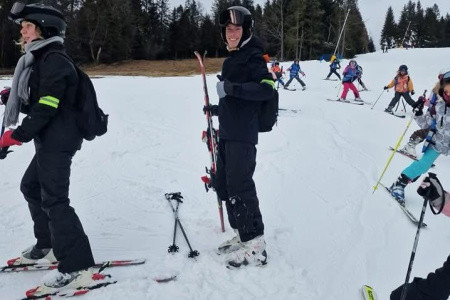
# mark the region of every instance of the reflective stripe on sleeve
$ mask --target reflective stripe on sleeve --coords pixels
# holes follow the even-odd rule
[[[42,104],[50,106],[54,108],[58,108],[59,102],[60,101],[56,98],[51,96],[40,97],[39,103]]]
[[[266,83],[272,86],[274,90],[275,88],[276,90],[275,84],[276,83],[272,80],[264,79],[260,82],[262,83]]]

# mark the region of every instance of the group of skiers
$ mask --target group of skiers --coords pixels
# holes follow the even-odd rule
[[[76,152],[81,149],[83,137],[77,128],[74,108],[76,100],[78,78],[72,63],[65,56],[49,53],[55,50],[64,51],[63,43],[66,27],[63,15],[52,6],[41,4],[26,4],[15,2],[10,12],[9,18],[21,26],[21,44],[24,54],[20,59],[14,73],[11,89],[1,90],[1,103],[6,105],[4,127],[17,124],[19,111],[28,115],[16,129],[7,131],[0,137],[0,149],[4,149],[34,140],[36,152],[23,177],[20,188],[28,205],[34,225],[35,244],[22,252],[19,258],[10,263],[20,265],[44,259],[50,262],[59,261],[58,270],[52,278],[48,278],[31,294],[36,297],[67,289],[75,289],[92,283],[94,259],[88,238],[68,198],[71,161]],[[270,72],[267,68],[261,41],[253,33],[254,21],[250,12],[242,6],[231,6],[220,13],[219,20],[222,39],[229,53],[229,58],[225,60],[216,87],[220,103],[203,108],[218,117],[220,124],[216,174],[214,184],[218,197],[225,202],[230,226],[234,229],[236,236],[218,246],[218,252],[225,254],[225,262],[228,267],[261,266],[268,264],[263,220],[253,178],[256,165],[256,145],[258,141],[258,116],[262,103],[272,100],[276,94],[275,80],[286,89],[295,78],[305,90],[306,84],[300,79],[299,74],[304,75],[297,58],[289,68],[289,81],[285,84],[282,79],[283,71],[276,62]],[[404,203],[404,188],[427,171],[440,154],[448,155],[450,151],[450,108],[447,116],[447,109],[450,105],[450,69],[439,73],[439,81],[433,91],[434,100],[430,101],[428,110],[424,111],[425,100],[422,96],[415,103],[408,94],[414,91],[407,72],[407,67],[402,65],[396,77],[386,88],[396,87],[396,94],[386,110],[390,111],[402,95],[414,109],[416,122],[429,133],[411,137],[409,146],[413,147],[424,139],[427,144],[423,157],[405,169],[390,190],[400,203]],[[450,296],[450,256],[444,267],[429,275],[427,279],[415,279],[408,287],[406,300],[440,300]],[[435,177],[431,176],[426,178],[421,187],[420,194],[429,199],[434,206],[444,208],[444,212],[450,214],[449,196]],[[345,100],[348,90],[352,90],[357,101],[361,100],[353,82],[362,78],[362,68],[352,59],[344,70],[342,80],[344,88],[340,100]],[[331,61],[329,78],[334,73],[341,81],[341,76],[336,72],[341,66],[338,58]],[[391,294],[391,299],[399,299],[398,289]]]

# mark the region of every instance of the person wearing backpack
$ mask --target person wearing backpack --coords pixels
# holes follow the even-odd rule
[[[232,6],[220,13],[219,20],[222,39],[226,45],[229,55],[224,61],[218,83],[216,87],[219,99],[219,105],[214,108],[207,108],[213,113],[217,110],[220,125],[216,176],[214,185],[218,196],[225,202],[230,225],[234,230],[236,234],[233,238],[221,244],[218,248],[219,253],[226,254],[225,259],[228,268],[237,268],[251,265],[256,266],[266,265],[267,261],[266,244],[264,238],[264,225],[260,209],[253,176],[256,164],[256,146],[258,142],[259,122],[259,113],[264,103],[272,100],[277,94],[274,80],[268,70],[263,57],[263,48],[260,39],[253,34],[253,19],[251,13],[245,8],[241,6]]]
[[[358,82],[361,86],[362,87],[362,91],[368,91],[367,87],[365,85],[362,80],[363,70],[362,66],[358,64],[357,68],[359,72],[358,79],[357,77]]]
[[[302,88],[302,90],[305,90],[306,88],[306,84],[300,79],[299,74],[299,73],[305,76],[305,74],[301,69],[299,63],[299,59],[295,59],[293,63],[287,70],[288,71],[290,71],[290,78],[286,84],[284,85],[284,89],[288,89],[289,84],[295,79],[301,84]]]
[[[402,96],[410,106],[414,106],[415,102],[411,97],[410,94],[413,95],[415,94],[413,83],[408,73],[408,67],[405,65],[400,65],[399,70],[398,68],[397,74],[394,78],[388,85],[384,86],[384,90],[387,90],[393,87],[395,88],[395,94],[388,106],[384,111],[388,113],[393,114],[392,110],[400,99]]]
[[[443,74],[439,82],[439,87],[437,90],[437,98],[434,105],[430,104],[428,109],[425,113],[423,110],[426,99],[422,95],[414,105],[414,118],[421,129],[428,129],[428,133],[425,139],[423,149],[423,155],[419,160],[415,161],[402,171],[400,175],[390,188],[391,195],[402,205],[405,205],[405,189],[408,184],[416,180],[420,176],[429,170],[434,162],[441,154],[446,156],[450,154],[450,67]]]
[[[20,188],[28,205],[34,225],[35,244],[21,253],[19,258],[10,260],[9,265],[34,263],[41,259],[51,262],[59,261],[57,272],[46,278],[40,286],[30,291],[32,296],[37,296],[67,289],[75,289],[92,283],[92,268],[94,261],[88,238],[74,209],[70,206],[69,193],[70,172],[72,159],[76,152],[81,149],[83,137],[77,125],[77,97],[78,77],[75,68],[67,58],[55,53],[45,55],[53,51],[64,52],[64,41],[66,26],[63,14],[51,6],[37,3],[26,5],[20,2],[15,2],[10,12],[9,19],[21,26],[21,44],[24,54],[19,60],[14,72],[11,89],[5,111],[3,126],[8,127],[18,123],[19,110],[27,115],[16,129],[6,131],[0,140],[0,148],[17,145],[34,140],[35,154],[23,177]]]

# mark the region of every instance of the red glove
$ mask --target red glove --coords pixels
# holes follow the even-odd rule
[[[7,130],[0,139],[0,148],[9,147],[9,146],[18,145],[19,147],[23,143],[11,137],[13,130]]]

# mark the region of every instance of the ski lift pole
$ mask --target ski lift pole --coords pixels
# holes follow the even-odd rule
[[[339,45],[339,44],[342,34],[344,31],[346,24],[350,11],[350,9],[348,9],[346,17],[344,21],[344,23],[340,33],[339,36],[333,55],[336,55],[337,49]]]

